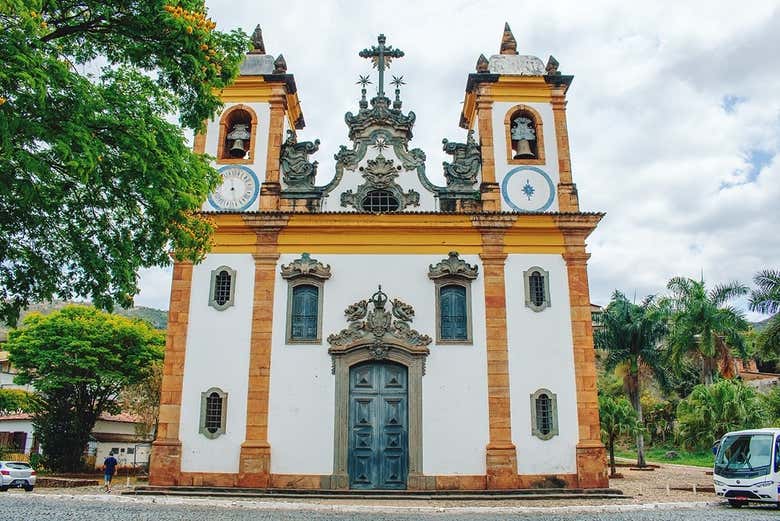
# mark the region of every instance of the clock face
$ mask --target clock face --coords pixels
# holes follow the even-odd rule
[[[222,177],[222,183],[208,198],[210,204],[215,208],[219,210],[231,210],[242,211],[247,209],[256,201],[259,191],[259,184],[256,174],[250,169],[243,166],[231,166],[222,167],[219,171]]]

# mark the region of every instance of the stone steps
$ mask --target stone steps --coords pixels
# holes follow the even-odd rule
[[[433,491],[379,490],[316,490],[294,489],[263,489],[204,487],[168,487],[140,486],[131,491],[124,492],[123,495],[192,497],[235,498],[254,499],[363,499],[386,500],[505,500],[513,499],[524,500],[589,499],[623,499],[630,498],[617,489],[528,489],[506,490],[437,490]]]

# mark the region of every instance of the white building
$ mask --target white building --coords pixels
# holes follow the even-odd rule
[[[258,29],[236,83],[222,92],[225,108],[195,140],[196,151],[213,155],[224,182],[202,207],[216,224],[215,247],[200,265],[175,262],[159,428],[151,463],[150,484],[304,488],[439,489],[523,488],[546,480],[584,488],[607,486],[605,452],[600,440],[585,241],[603,215],[580,212],[571,173],[564,99],[573,77],[559,74],[557,61],[519,55],[507,25],[498,55],[478,58],[477,72],[468,75],[460,124],[464,143],[443,142],[453,162],[443,164],[447,186],[435,186],[426,174],[425,152],[410,147],[415,115],[403,112],[399,84],[386,96],[383,76],[386,60],[403,56],[380,35],[378,44],[360,53],[374,60],[380,75],[370,101],[364,81],[358,112],[345,114],[351,145],[338,148],[334,180],[318,186],[316,164],[309,161],[320,142],[297,142],[295,132],[304,125],[296,84],[283,59],[267,55]]]

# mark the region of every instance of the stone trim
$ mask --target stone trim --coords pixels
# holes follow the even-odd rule
[[[255,155],[256,145],[256,134],[258,122],[257,116],[253,109],[249,106],[244,104],[237,104],[224,111],[220,117],[219,130],[219,137],[217,143],[217,152],[215,162],[218,164],[251,164],[257,162]],[[251,125],[250,132],[251,136],[250,139],[248,157],[244,158],[227,158],[223,157],[227,136],[229,130],[227,126],[230,114],[237,110],[241,110],[247,112],[250,116]]]
[[[236,270],[224,265],[211,271],[210,278],[209,305],[218,311],[222,311],[234,305],[236,282]],[[217,303],[215,299],[216,278],[222,271],[227,271],[230,277],[230,292],[229,299],[223,304]]]
[[[524,284],[525,306],[536,312],[540,312],[551,306],[551,302],[549,286],[549,272],[537,266],[534,266],[523,272],[524,280]],[[530,277],[535,272],[540,272],[543,278],[544,300],[541,305],[536,305],[531,298]]]
[[[538,111],[527,105],[523,104],[519,104],[510,108],[506,113],[504,122],[506,141],[507,163],[511,165],[546,165],[543,129],[543,121],[541,116]],[[511,123],[514,116],[521,111],[529,113],[534,121],[534,126],[536,137],[537,157],[532,159],[514,159],[513,155],[511,135]]]
[[[559,434],[558,424],[557,395],[547,389],[543,388],[538,390],[530,395],[531,427],[531,434],[543,440],[548,440]],[[547,395],[550,400],[551,428],[550,432],[546,434],[542,433],[537,423],[537,401],[543,394]]]
[[[364,362],[377,360],[375,355],[370,349],[373,343],[367,343],[348,352],[333,356],[335,380],[335,405],[334,464],[329,489],[349,489],[348,459],[349,455],[349,383],[350,367]],[[425,354],[413,350],[409,351],[399,346],[391,346],[384,355],[383,359],[400,364],[407,367],[408,389],[408,466],[407,481],[409,488],[420,488],[412,486],[423,481],[422,418],[422,378],[424,374]]]
[[[476,105],[477,124],[480,142],[480,151],[482,159],[481,170],[481,182],[480,189],[482,204],[482,211],[489,212],[496,212],[501,210],[500,196],[496,180],[493,126],[492,122],[493,102],[478,95]]]
[[[226,433],[226,419],[228,394],[221,390],[220,388],[213,387],[201,393],[200,415],[199,426],[199,433],[209,439],[215,439]],[[221,401],[221,419],[220,428],[215,432],[210,432],[206,426],[207,401],[211,394],[214,393],[218,394]]]
[[[551,101],[559,162],[559,184],[557,188],[558,193],[559,211],[564,212],[579,212],[579,207],[577,189],[573,182],[571,168],[570,150],[565,110],[567,102],[565,96],[567,86],[559,85],[552,89],[552,97]]]

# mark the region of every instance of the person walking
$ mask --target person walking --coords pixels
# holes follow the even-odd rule
[[[108,457],[104,461],[104,479],[105,491],[109,493],[111,492],[111,483],[116,470],[118,463],[117,459],[114,457],[113,452],[110,452]]]

